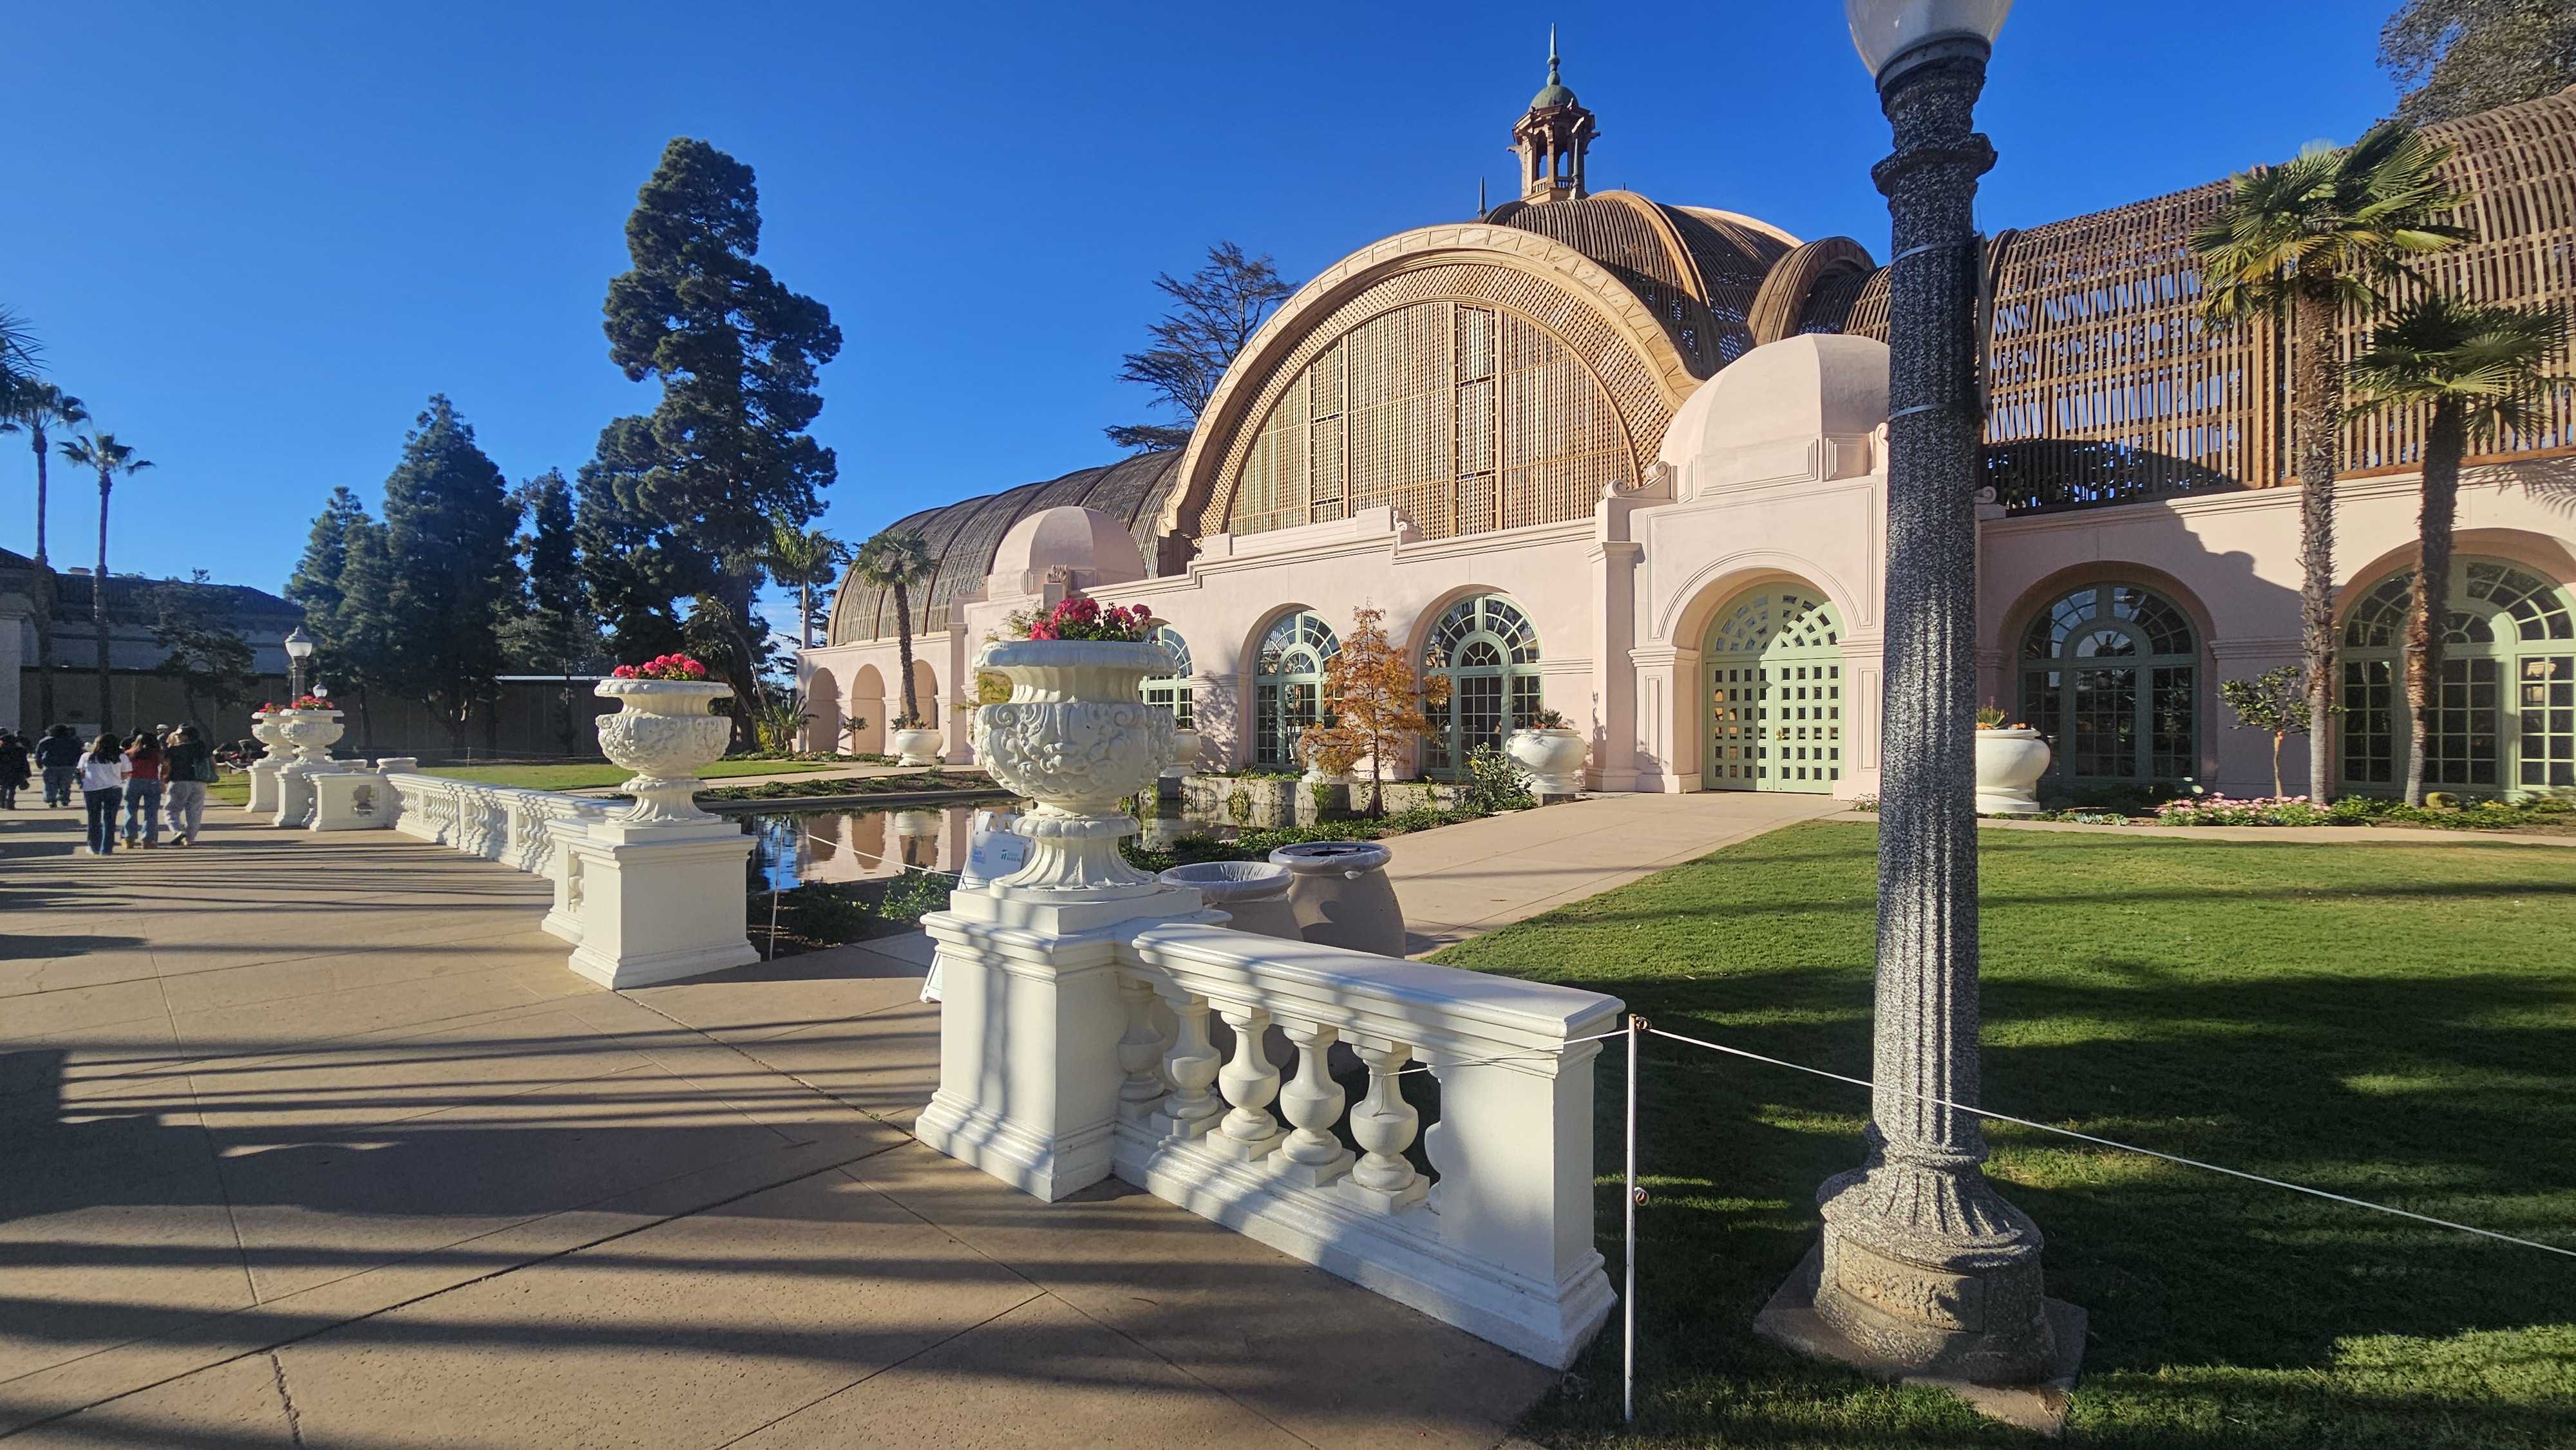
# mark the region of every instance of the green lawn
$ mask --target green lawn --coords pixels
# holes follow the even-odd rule
[[[1993,830],[1982,833],[1985,1096],[1997,1110],[2576,1248],[2576,850],[2492,845],[2222,843]],[[2069,1439],[2077,1444],[2362,1450],[2576,1446],[2576,1261],[2001,1125],[1990,1173],[2047,1231],[2050,1291],[2091,1311],[2084,1377],[2073,1402]],[[1858,1160],[1863,1090],[1660,1042],[1649,1048],[1641,1136],[1652,1201],[1641,1213],[1639,1444],[1845,1447],[2035,1443],[1929,1391],[1891,1389],[1793,1359],[1751,1336],[1749,1320],[1813,1242],[1815,1185]],[[1816,823],[1779,832],[1445,951],[1436,960],[1610,991],[1667,1028],[1854,1075],[1867,1076],[1875,827]],[[1554,1446],[1620,1444],[1616,1323],[1526,1430]],[[1617,1276],[1619,1047],[1601,1059],[1602,1244]]]

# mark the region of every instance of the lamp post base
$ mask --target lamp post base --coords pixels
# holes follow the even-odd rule
[[[2048,1345],[2047,1357],[2027,1383],[1985,1383],[1943,1356],[1926,1357],[1892,1348],[1911,1336],[1859,1337],[1846,1330],[1852,1295],[1823,1291],[1826,1246],[1812,1250],[1757,1316],[1753,1328],[1764,1338],[1799,1355],[1842,1364],[1881,1380],[1946,1391],[1987,1417],[2052,1437],[2062,1433],[2082,1356],[2087,1315],[2081,1308],[2055,1299],[2040,1299],[2040,1330]],[[1963,1275],[1917,1269],[1955,1284]],[[1977,1357],[1972,1346],[1952,1346],[1973,1361]]]

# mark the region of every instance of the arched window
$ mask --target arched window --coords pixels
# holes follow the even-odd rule
[[[1322,719],[1322,692],[1324,664],[1339,653],[1338,637],[1320,617],[1308,611],[1283,616],[1267,630],[1258,648],[1255,664],[1255,765],[1272,768],[1294,768],[1300,764],[1297,747],[1299,734]]]
[[[1148,641],[1164,645],[1177,662],[1171,676],[1143,681],[1142,692],[1144,703],[1163,706],[1171,712],[1177,729],[1194,729],[1194,688],[1191,681],[1193,670],[1190,653],[1181,635],[1168,625],[1156,624],[1149,633]]]
[[[2051,770],[2068,783],[2177,781],[2197,774],[2197,645],[2190,621],[2175,604],[2142,587],[2126,583],[2082,586],[2058,599],[2034,621],[2024,641],[2021,675],[2022,717],[2049,738],[2056,756]]]
[[[1426,767],[1436,775],[1453,776],[1463,769],[1469,753],[1481,744],[1498,746],[1505,734],[1529,722],[1541,707],[1538,634],[1518,608],[1500,596],[1486,595],[1461,599],[1442,613],[1426,642],[1421,666],[1424,679],[1441,674],[1452,682],[1449,702],[1425,708],[1432,728],[1426,742]]]
[[[1830,792],[1840,777],[1841,652],[1838,613],[1832,602],[1805,585],[1785,583],[1764,586],[1740,595],[1720,608],[1705,635],[1702,669],[1709,749],[1702,784],[1709,790]]]
[[[2504,561],[2471,558],[2454,562],[2424,773],[2425,784],[2449,789],[2490,790],[2576,786],[2576,607],[2569,590]],[[2405,781],[2410,730],[2402,661],[2413,570],[2402,570],[2381,580],[2354,605],[2344,630],[2339,660],[2342,694],[2342,780],[2356,788],[2393,788]]]

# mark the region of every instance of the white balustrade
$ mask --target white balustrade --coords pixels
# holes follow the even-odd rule
[[[392,824],[399,833],[508,865],[553,882],[556,897],[543,925],[549,933],[576,944],[582,942],[580,883],[571,870],[554,823],[568,823],[576,828],[607,819],[622,806],[617,802],[419,774],[401,773],[384,777],[400,804]]]

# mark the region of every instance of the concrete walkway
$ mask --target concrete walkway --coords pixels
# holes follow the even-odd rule
[[[1825,796],[1728,792],[1692,794],[1624,794],[1599,796],[1385,840],[1392,855],[1388,870],[1407,917],[1408,953],[1416,956],[1621,885],[1787,824],[1839,813],[1843,804]]]
[[[535,930],[547,893],[538,879],[392,834],[277,833],[221,808],[204,847],[85,857],[72,811],[0,813],[0,1417],[11,1446],[351,1447],[355,1450],[866,1445],[1493,1446],[1555,1378],[1551,1373],[1117,1184],[1046,1206],[919,1147],[906,1128],[934,1083],[935,1015],[917,1002],[918,951],[846,948],[692,983],[607,994],[566,971],[563,945]],[[1420,878],[1473,881],[1461,858]]]

